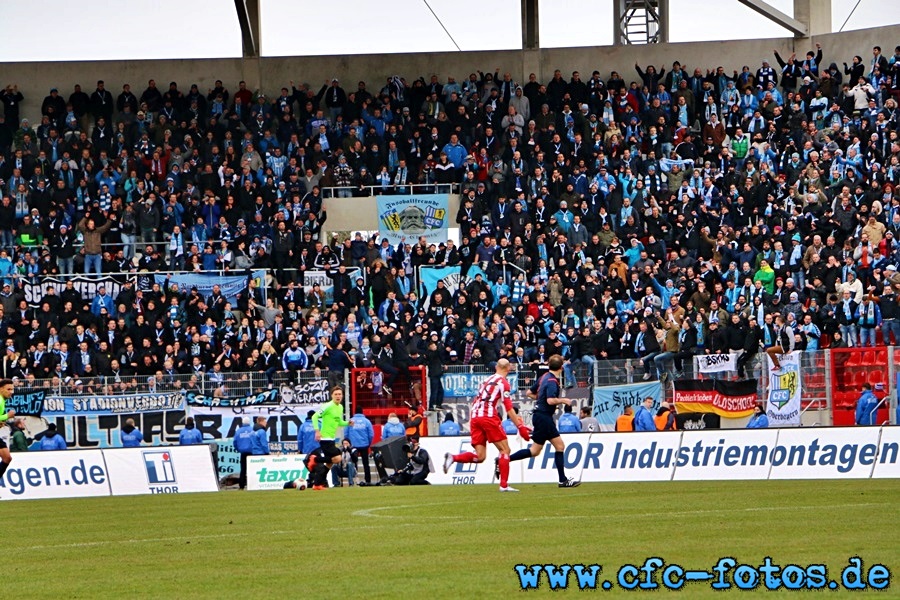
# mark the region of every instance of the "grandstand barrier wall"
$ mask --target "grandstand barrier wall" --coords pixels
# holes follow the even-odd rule
[[[193,446],[88,450],[79,450],[64,452],[47,452],[17,453],[0,484],[0,500],[13,500],[182,493],[219,491],[210,445],[202,444]]]

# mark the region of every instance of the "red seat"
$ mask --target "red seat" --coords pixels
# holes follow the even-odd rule
[[[888,350],[877,350],[875,353],[874,364],[878,366],[888,366]]]
[[[866,370],[856,370],[853,375],[853,384],[854,388],[861,388],[863,384],[868,383],[868,374]]]
[[[859,364],[862,366],[870,366],[875,365],[875,352],[870,350],[865,350],[860,352],[860,360]]]
[[[885,373],[880,369],[870,371],[868,380],[872,385],[884,383],[886,378]]]
[[[853,367],[861,365],[861,352],[854,350],[849,353],[850,356],[844,366],[847,367]]]

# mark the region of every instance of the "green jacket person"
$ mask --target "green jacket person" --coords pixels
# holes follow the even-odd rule
[[[316,431],[315,438],[319,441],[321,450],[331,462],[336,463],[340,461],[341,451],[334,443],[338,428],[353,424],[353,421],[345,421],[343,417],[343,389],[339,386],[335,386],[331,391],[331,401],[323,405],[312,417],[312,424]]]

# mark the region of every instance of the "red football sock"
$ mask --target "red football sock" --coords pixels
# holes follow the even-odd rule
[[[504,488],[508,487],[508,479],[510,467],[510,457],[505,454],[501,454],[499,458],[500,483],[500,487]]]
[[[477,454],[470,452],[463,452],[452,457],[455,463],[473,463],[477,462]]]

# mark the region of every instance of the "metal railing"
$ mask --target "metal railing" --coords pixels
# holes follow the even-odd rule
[[[159,371],[154,374],[88,377],[56,377],[48,379],[27,378],[17,382],[17,391],[42,390],[53,396],[118,395],[141,393],[170,393],[193,390],[203,394],[235,397],[254,394],[267,389],[287,389],[310,382],[323,380],[328,373],[316,368],[291,373],[281,370],[280,366],[268,371],[186,374],[167,374]],[[852,411],[858,397],[860,382],[878,380],[885,386],[876,388],[879,400],[874,413],[891,404],[889,422],[896,422],[896,391],[894,378],[874,377],[875,371],[890,370],[894,376],[892,364],[869,364],[836,370],[831,350],[801,353],[801,374],[803,385],[801,415],[816,413],[816,424],[831,424],[832,415],[844,414],[844,421],[837,424],[846,424],[847,411]],[[600,359],[592,363],[575,361],[564,366],[564,385],[581,387],[610,386],[643,381],[645,370],[638,359],[608,360]],[[513,369],[521,398],[539,376],[546,371],[546,365],[527,363],[521,367],[513,362]],[[763,355],[754,358],[746,365],[747,375],[759,381],[758,391],[761,402],[768,396],[768,372]],[[446,373],[473,373],[489,375],[495,371],[483,364],[448,364]],[[688,367],[689,361],[685,361],[685,379],[710,377]],[[900,349],[881,347],[886,356],[900,358]],[[735,372],[725,372],[714,375],[720,379],[738,379]],[[673,387],[668,379],[664,384],[664,393],[670,394]],[[842,351],[838,354],[852,356],[861,349]],[[658,380],[652,367],[650,381]]]
[[[320,188],[323,198],[342,198],[369,197],[381,195],[430,194],[460,194],[461,183],[416,183],[412,184],[398,185],[390,184],[386,186],[379,185],[359,186],[333,186]]]

